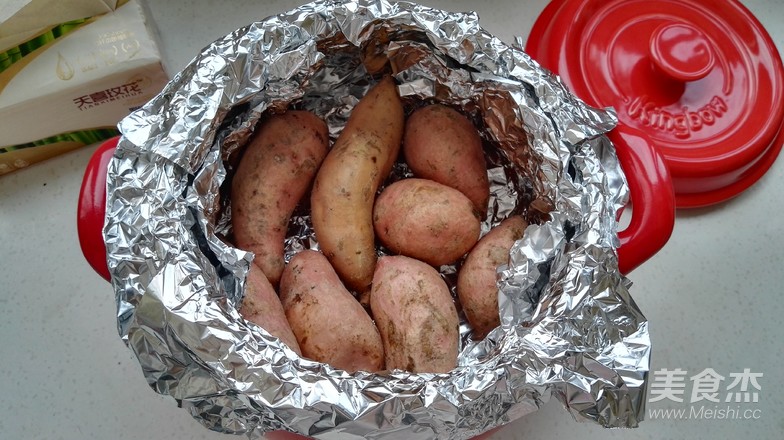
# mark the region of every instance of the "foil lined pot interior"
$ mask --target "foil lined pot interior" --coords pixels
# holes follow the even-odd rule
[[[117,297],[119,333],[139,359],[149,384],[158,392],[172,396],[210,430],[258,436],[269,430],[284,429],[319,438],[468,438],[533,411],[553,392],[576,417],[609,426],[633,427],[642,419],[650,345],[646,320],[629,295],[630,282],[617,272],[616,212],[625,204],[628,190],[611,143],[603,135],[616,124],[612,112],[590,108],[572,96],[560,82],[517,48],[504,44],[481,28],[476,14],[449,13],[410,3],[321,0],[240,29],[209,46],[153,100],[120,123],[123,136],[109,169],[106,238],[110,271]],[[499,303],[502,325],[481,341],[472,341],[468,324],[462,322],[460,364],[450,375],[414,374],[400,371],[350,374],[298,356],[261,328],[244,320],[237,312],[251,255],[231,245],[229,179],[257,122],[267,114],[291,108],[309,109],[326,120],[334,141],[354,106],[382,73],[393,73],[408,111],[432,101],[459,108],[482,131],[492,189],[483,233],[512,213],[524,215],[532,224],[510,253],[509,265],[499,268]],[[286,244],[286,259],[303,248],[318,249],[305,201],[292,219]],[[389,181],[411,176],[404,163],[397,164]],[[451,285],[459,265],[439,268]]]

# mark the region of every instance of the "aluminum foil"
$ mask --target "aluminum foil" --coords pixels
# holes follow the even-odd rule
[[[410,3],[356,1],[318,1],[244,27],[206,47],[156,98],[120,122],[122,137],[109,167],[105,237],[109,267],[117,300],[118,332],[138,358],[150,387],[173,398],[209,429],[257,438],[277,428],[323,439],[465,439],[533,412],[554,394],[578,420],[590,420],[608,427],[635,427],[643,417],[650,349],[647,321],[629,295],[630,282],[617,271],[617,213],[627,200],[627,187],[612,145],[604,135],[617,122],[611,112],[588,107],[516,46],[506,44],[482,29],[476,14],[445,12]],[[312,110],[327,121],[334,140],[356,103],[384,72],[394,74],[408,112],[426,102],[441,102],[460,108],[479,127],[484,138],[492,190],[484,232],[510,214],[523,214],[530,222],[524,237],[513,246],[508,264],[498,268],[500,326],[482,341],[472,341],[469,324],[463,323],[459,366],[449,374],[416,374],[400,371],[350,374],[298,356],[263,329],[246,321],[237,313],[251,254],[231,246],[231,201],[225,196],[239,152],[263,114],[295,107]],[[306,202],[291,222],[286,256],[318,245],[310,231]],[[408,169],[399,163],[391,179],[407,177]],[[440,268],[446,280],[458,269],[453,266]]]

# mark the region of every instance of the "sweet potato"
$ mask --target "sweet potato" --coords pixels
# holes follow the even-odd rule
[[[367,93],[354,108],[346,125],[325,159],[316,177],[311,198],[311,216],[314,230],[319,246],[348,288],[362,293],[369,288],[376,262],[375,242],[372,213],[376,192],[379,186],[388,175],[399,153],[404,123],[403,109],[394,81],[387,76]]]
[[[483,339],[489,331],[500,325],[497,281],[497,268],[502,265],[508,263],[510,249],[516,240],[521,239],[528,223],[520,216],[513,216],[506,219],[487,233],[474,247],[466,258],[458,273],[457,291],[460,302],[468,320],[473,328],[474,339]]]
[[[274,289],[261,270],[256,264],[251,263],[246,282],[245,292],[239,312],[245,319],[260,326],[273,336],[278,338],[298,354],[302,354],[298,343],[286,318],[284,310],[280,300]]]
[[[455,306],[446,284],[434,268],[423,262],[404,256],[386,256],[379,259],[374,276],[370,298],[371,309],[383,341],[387,369],[400,369],[418,373],[447,373],[456,366],[459,342],[458,317]]]
[[[415,258],[436,266],[452,263],[468,252],[477,241],[480,234],[480,223],[478,215],[469,199],[457,190],[430,180],[414,178],[410,178],[395,182],[384,189],[377,199],[374,209],[374,227],[379,240],[394,252]]]
[[[384,364],[383,345],[377,328],[365,310],[343,285],[326,258],[318,251],[306,250],[296,254],[287,265],[281,278],[280,295],[286,315],[301,348],[303,356],[351,372],[360,370],[374,372],[383,369]]]
[[[284,265],[284,242],[289,220],[297,205],[309,189],[313,179],[328,150],[328,130],[326,124],[314,114],[303,111],[289,111],[270,118],[261,124],[243,154],[232,182],[232,224],[236,247],[254,252],[256,262],[273,285],[277,287]]]
[[[489,182],[481,139],[477,130],[468,118],[452,108],[438,104],[423,107],[413,112],[407,121],[403,143],[403,152],[405,159],[415,176],[432,180],[459,190],[469,198],[483,219],[486,213],[489,197]]]

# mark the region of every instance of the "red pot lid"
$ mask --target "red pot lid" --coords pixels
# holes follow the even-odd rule
[[[772,165],[784,142],[784,66],[774,44],[764,28],[748,10],[735,0],[553,0],[538,18],[529,36],[525,51],[545,67],[557,73],[576,95],[592,106],[616,108],[619,123],[643,131],[664,157],[672,175],[678,207],[696,207],[714,204],[735,196],[757,181]]]

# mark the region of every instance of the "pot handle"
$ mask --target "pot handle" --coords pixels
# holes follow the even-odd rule
[[[77,227],[80,244],[83,254],[88,262],[96,272],[106,280],[110,282],[110,275],[108,270],[105,244],[102,232],[104,227],[106,198],[106,181],[108,165],[114,153],[119,137],[115,137],[106,141],[98,147],[91,157],[85,171],[81,186],[77,209]]]
[[[670,173],[663,158],[644,134],[632,128],[619,125],[607,135],[616,147],[616,152],[628,182],[633,209],[630,223],[624,230],[619,232],[620,245],[618,249],[619,269],[622,274],[627,274],[658,252],[668,241],[673,231],[675,219],[675,196]]]

